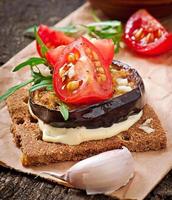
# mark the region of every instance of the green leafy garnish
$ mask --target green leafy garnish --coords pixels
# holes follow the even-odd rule
[[[117,20],[113,21],[107,21],[97,22],[91,23],[85,26],[86,29],[87,27],[88,35],[92,37],[106,39],[104,38],[111,39],[112,39],[114,43],[115,47],[115,52],[118,52],[120,47],[120,43],[122,35],[122,25],[120,21],[116,21]]]
[[[95,22],[85,25],[79,24],[81,25],[73,25],[71,24],[65,27],[55,27],[57,26],[49,27],[55,30],[64,32],[65,34],[70,35],[74,37],[77,37],[84,34],[88,36],[89,36],[89,38],[108,39],[112,39],[114,43],[115,47],[115,51],[116,53],[119,52],[120,44],[122,36],[123,31],[121,22],[116,20],[110,21],[101,21],[97,16],[93,10],[92,15],[92,16],[95,21]],[[26,30],[26,33],[29,33],[33,32],[33,27],[30,28]],[[39,42],[40,39],[38,35],[35,36],[38,42],[40,45],[44,42]],[[46,49],[44,49],[44,46],[47,48],[45,45],[41,47],[43,48],[41,52],[43,52],[43,56],[45,51],[46,53]],[[35,31],[37,29],[36,25],[35,27]]]
[[[59,105],[59,110],[62,115],[64,119],[64,120],[68,120],[69,116],[69,111],[67,105],[61,102],[59,103],[60,107]]]
[[[42,75],[42,79],[38,82],[37,80],[37,84],[35,81],[34,84],[30,87],[29,91],[32,92],[39,89],[44,88],[48,89],[47,88],[49,89],[47,90],[53,90],[52,80],[52,76],[50,80],[49,77],[43,76]]]
[[[6,99],[15,92],[21,88],[29,84],[29,83],[33,83],[32,84],[30,87],[29,91],[32,92],[39,89],[44,88],[49,91],[53,91],[52,75],[51,74],[46,76],[42,74],[40,68],[39,70],[38,65],[42,64],[47,65],[47,61],[45,58],[41,58],[34,57],[30,58],[24,62],[16,66],[13,70],[13,72],[15,72],[29,66],[30,67],[32,79],[26,81],[15,86],[14,86],[6,91],[6,93],[1,96],[0,97],[0,102]],[[62,102],[59,102],[59,110],[65,120],[67,120],[69,117],[69,113],[67,105]],[[44,56],[45,54],[48,50],[48,49],[42,41],[38,34],[37,35],[37,30],[35,26],[34,28],[34,32],[37,42],[40,44],[41,48],[41,52],[42,52]]]
[[[36,32],[38,30],[38,26],[34,25],[35,26],[30,27],[23,32],[26,33],[34,33],[34,32],[36,28]]]
[[[6,99],[12,94],[21,88],[25,86],[34,81],[34,79],[29,79],[31,80],[28,80],[24,82],[12,87],[6,91],[6,93],[1,96],[0,97],[0,102]]]
[[[39,35],[38,35],[36,26],[34,26],[34,33],[36,40],[37,41],[41,48],[41,52],[42,56],[45,56],[45,54],[48,50],[47,46],[45,45]]]
[[[70,26],[62,27],[55,27],[57,26],[50,27],[54,30],[55,30],[63,32],[68,35],[74,34],[78,32],[78,28],[77,30],[76,26],[72,25],[68,25]]]
[[[72,25],[69,25],[65,27],[50,26],[51,29],[63,32],[68,35],[72,35],[78,32],[78,28],[75,27],[77,26],[75,26],[71,24]],[[38,26],[33,26],[25,30],[24,35],[31,38],[35,39],[34,30],[35,28],[37,32],[38,28]]]
[[[13,72],[15,72],[27,66],[33,67],[34,66],[41,64],[46,64],[46,62],[47,64],[46,59],[42,58],[33,57],[24,62],[16,66],[13,70]]]

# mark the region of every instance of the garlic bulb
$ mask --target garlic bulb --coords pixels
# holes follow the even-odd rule
[[[50,174],[55,177],[61,178],[77,188],[86,190],[87,194],[91,194],[110,193],[114,191],[127,184],[130,178],[132,178],[134,174],[134,162],[133,158],[131,154],[127,148],[123,147],[124,148],[105,152],[91,157],[81,161],[72,166],[65,174],[61,175],[60,176],[54,173],[49,172],[51,173],[45,172],[50,175]]]

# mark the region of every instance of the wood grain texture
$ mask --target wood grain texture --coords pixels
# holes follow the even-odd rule
[[[17,0],[13,1],[7,0],[0,0],[0,21],[1,25],[0,34],[0,64],[4,63],[17,52],[25,46],[32,40],[23,37],[23,31],[30,26],[34,24],[44,23],[50,25],[54,24],[68,14],[84,2],[81,0],[71,0],[69,5],[69,1],[65,0],[62,1],[58,0],[51,0],[47,1],[39,0],[32,1],[28,0]],[[11,199],[9,200],[18,199],[26,200],[51,199],[65,199],[63,200],[72,199],[94,199],[113,199],[102,195],[92,196],[88,196],[82,191],[71,189],[46,181],[42,179],[16,172],[13,170],[6,169],[0,166],[0,199]],[[146,199],[154,200],[155,199],[172,199],[172,170]]]

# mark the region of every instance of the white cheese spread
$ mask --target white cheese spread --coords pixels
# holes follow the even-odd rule
[[[44,141],[57,143],[61,143],[71,145],[77,145],[85,141],[96,140],[104,139],[109,138],[118,134],[123,131],[126,131],[140,119],[143,113],[143,111],[141,111],[137,114],[129,116],[127,120],[118,123],[114,123],[111,127],[91,129],[88,129],[84,127],[70,128],[59,128],[51,126],[38,119],[40,129],[42,130],[43,134],[42,138]]]

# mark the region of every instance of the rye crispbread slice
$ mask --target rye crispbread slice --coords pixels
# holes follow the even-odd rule
[[[157,116],[154,111],[149,105],[145,105],[143,111],[143,115],[139,121],[131,127],[128,131],[122,132],[116,136],[106,139],[101,140],[84,142],[79,145],[72,146],[58,143],[52,143],[46,142],[42,140],[42,134],[38,126],[37,121],[30,114],[28,108],[28,95],[27,88],[22,88],[12,95],[7,99],[7,103],[8,109],[12,119],[12,123],[11,130],[13,134],[16,145],[21,148],[22,154],[22,164],[26,166],[48,164],[53,162],[64,161],[75,161],[83,159],[101,152],[118,148],[125,146],[131,151],[138,152],[153,150],[159,150],[165,148],[167,143],[166,134]],[[155,131],[149,134],[140,129],[139,126],[144,123],[146,119],[150,119],[152,117],[151,126]]]

